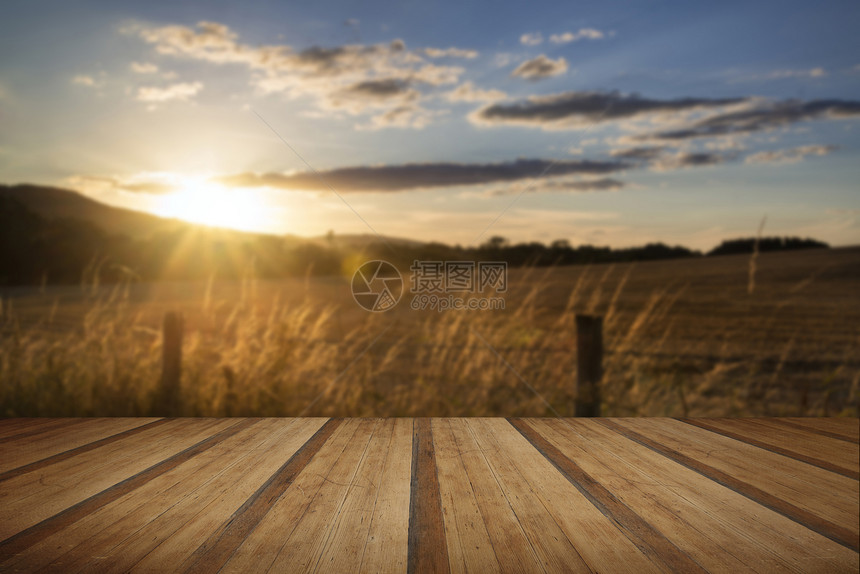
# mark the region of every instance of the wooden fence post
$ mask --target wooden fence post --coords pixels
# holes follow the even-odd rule
[[[599,417],[601,413],[601,400],[600,383],[602,376],[602,357],[603,353],[602,334],[603,317],[599,316],[583,315],[576,315],[577,345],[577,381],[575,411],[575,417]]]
[[[162,416],[177,416],[180,411],[180,387],[182,355],[182,348],[184,321],[181,313],[175,312],[169,312],[165,314],[163,326],[163,351],[162,376],[159,388],[157,406],[158,414]]]

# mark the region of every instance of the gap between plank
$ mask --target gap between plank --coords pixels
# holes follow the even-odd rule
[[[68,459],[74,456],[79,455],[134,435],[144,431],[165,424],[172,419],[160,419],[95,441],[51,456],[2,473],[0,473],[0,483],[16,477]]]
[[[809,512],[711,466],[700,462],[669,447],[663,445],[635,431],[622,426],[615,422],[607,419],[600,419],[600,423],[631,440],[656,452],[750,499],[755,502],[776,512],[856,552],[860,550],[860,539],[848,529]]]
[[[68,427],[93,420],[88,418],[80,418],[78,419],[67,419],[59,421],[52,421],[40,423],[43,426],[38,426],[29,430],[23,431],[18,434],[6,437],[0,438],[0,444],[4,444],[55,430],[64,426]]]
[[[329,419],[239,508],[214,532],[195,551],[186,561],[185,572],[216,572],[222,568],[277,501],[340,425],[343,419]]]
[[[767,420],[772,423],[815,434],[854,444],[860,444],[860,440],[838,433],[818,428],[807,426],[781,418],[772,418]]]
[[[408,535],[407,574],[438,573],[442,574],[450,572],[447,544],[444,528],[441,495],[438,478],[431,423],[430,418],[415,418],[413,424],[412,464]]]
[[[698,419],[680,418],[679,421],[760,448],[837,474],[856,480],[860,479],[860,471],[848,469],[824,460],[798,453],[786,448],[781,447],[738,433],[712,425],[705,421]]]
[[[235,424],[140,472],[22,531],[0,542],[0,561],[7,559],[67,527],[75,522],[127,494],[153,479],[165,473],[241,431],[257,423],[261,419],[243,419]]]
[[[658,530],[615,497],[612,493],[541,435],[523,419],[513,418],[507,421],[605,516],[616,524],[632,543],[654,562],[672,572],[707,572],[695,560],[676,546]]]

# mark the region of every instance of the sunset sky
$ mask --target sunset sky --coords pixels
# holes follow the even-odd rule
[[[515,241],[552,241],[627,246],[659,241],[708,250],[724,238],[753,235],[766,215],[765,234],[812,236],[838,245],[860,244],[860,2],[626,2],[421,2],[4,2],[0,24],[0,183],[38,183],[73,188],[106,203],[242,229],[291,234],[366,233],[470,245],[499,234]]]

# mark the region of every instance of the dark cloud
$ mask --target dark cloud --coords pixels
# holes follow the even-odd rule
[[[370,80],[359,82],[342,90],[341,94],[383,99],[400,96],[406,94],[409,88],[409,82],[402,79],[388,78],[390,79]]]
[[[777,128],[806,120],[855,117],[860,115],[860,101],[834,100],[818,100],[808,101],[791,100],[779,102],[764,102],[749,109],[716,115],[701,120],[683,129],[662,132],[640,136],[636,139],[647,140],[684,140],[703,137],[713,137],[747,133]]]
[[[662,146],[656,146],[652,147],[639,147],[616,150],[611,151],[611,156],[624,159],[645,160],[653,160],[663,154],[666,148]]]
[[[364,166],[340,168],[315,173],[305,172],[290,174],[270,173],[262,174],[246,173],[220,178],[221,183],[237,187],[256,187],[267,186],[290,190],[324,191],[328,189],[327,184],[342,192],[355,192],[370,191],[393,192],[424,188],[478,185],[535,178],[546,172],[548,177],[571,175],[601,175],[625,170],[630,165],[621,161],[582,161],[570,160],[554,162],[542,159],[520,159],[511,162],[480,164],[442,163],[419,163],[385,166]]]
[[[730,159],[734,159],[735,155],[726,155],[717,153],[703,152],[689,153],[685,152],[681,152],[676,154],[664,156],[657,159],[651,164],[654,170],[659,171],[670,171],[693,167],[703,167],[721,164]]]
[[[542,54],[535,58],[524,62],[511,72],[511,77],[520,77],[532,81],[536,81],[559,75],[565,73],[568,68],[567,62],[562,56],[557,60],[553,60]]]
[[[510,103],[498,103],[486,106],[478,110],[472,117],[473,122],[488,124],[516,124],[540,127],[563,127],[599,121],[609,121],[632,118],[648,114],[677,112],[726,106],[743,102],[746,98],[723,98],[719,99],[697,98],[685,98],[669,100],[661,100],[645,98],[635,94],[625,95],[618,92],[580,92],[575,91],[545,96],[532,96],[526,100]]]
[[[602,178],[600,179],[569,181],[552,181],[535,189],[537,191],[574,191],[578,192],[591,191],[614,191],[622,188],[625,184],[624,182],[613,178]]]

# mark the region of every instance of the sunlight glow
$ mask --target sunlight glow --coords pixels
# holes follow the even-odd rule
[[[153,209],[156,214],[166,217],[176,218],[195,223],[241,230],[263,232],[272,227],[274,210],[264,195],[257,190],[239,189],[231,189],[199,177],[183,177],[176,186],[178,191],[164,195],[158,199]]]

